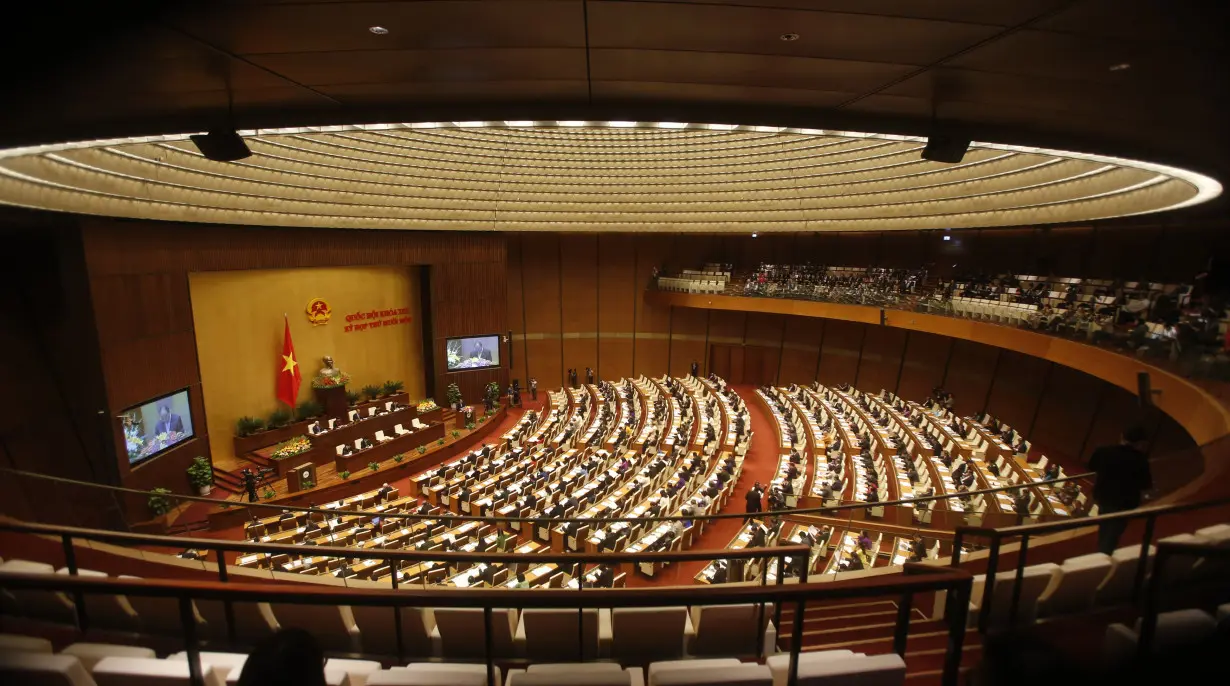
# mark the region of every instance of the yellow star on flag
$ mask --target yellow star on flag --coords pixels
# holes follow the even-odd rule
[[[297,364],[296,360],[295,362],[293,351],[290,355],[282,355],[285,362],[285,365],[282,371],[291,373],[293,376],[294,372],[294,369]]]

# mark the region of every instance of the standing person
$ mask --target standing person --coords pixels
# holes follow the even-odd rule
[[[529,382],[532,400],[537,402],[537,388],[538,384],[536,378],[531,378]]]
[[[746,504],[746,512],[749,514],[747,519],[751,519],[753,515],[761,511],[761,499],[763,491],[761,484],[757,481],[745,496]]]
[[[587,366],[585,369],[585,372],[587,381],[586,383],[590,385],[594,384],[594,374],[593,369]]]
[[[1120,444],[1097,448],[1091,456],[1088,465],[1090,470],[1096,473],[1092,494],[1094,503],[1098,505],[1100,514],[1109,514],[1131,510],[1140,506],[1144,492],[1152,488],[1153,484],[1149,464],[1145,452],[1147,448],[1147,434],[1143,426],[1134,425],[1123,432]],[[1098,543],[1099,551],[1109,555],[1117,548],[1121,536],[1127,525],[1126,520],[1113,520],[1099,524]]]
[[[691,374],[694,378],[699,376],[699,363],[694,360],[691,364]]]

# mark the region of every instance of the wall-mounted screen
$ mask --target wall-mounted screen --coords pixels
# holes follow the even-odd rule
[[[194,436],[194,431],[187,388],[125,410],[120,416],[128,458],[132,466],[156,456]]]
[[[460,371],[496,367],[500,365],[500,348],[498,335],[486,335],[480,336],[446,339],[447,371]]]

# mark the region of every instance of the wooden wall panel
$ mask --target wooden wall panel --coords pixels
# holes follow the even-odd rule
[[[994,379],[986,410],[1023,433],[1028,432],[1042,395],[1051,364],[1039,358],[1014,351],[1001,351],[998,371]]]
[[[702,362],[706,351],[705,341],[709,315],[708,311],[689,308],[674,308],[671,317],[669,371],[671,376],[682,376],[690,373],[690,367],[693,361]]]
[[[604,379],[614,379],[633,376],[633,337],[636,306],[641,294],[636,286],[635,237],[627,234],[602,234],[597,237],[598,329],[598,373]]]
[[[1103,382],[1085,373],[1064,366],[1054,365],[1030,437],[1037,448],[1068,455],[1077,455],[1094,418]]]
[[[597,236],[582,234],[564,234],[559,236],[561,317],[561,333],[563,340],[564,367],[577,369],[582,379],[584,367],[596,368],[598,363],[597,333],[598,329],[598,269]]]
[[[1097,405],[1097,411],[1081,453],[1081,459],[1086,460],[1098,446],[1118,444],[1124,430],[1141,417],[1138,400],[1135,395],[1119,387],[1107,384],[1102,387]]]
[[[1093,238],[1094,247],[1089,260],[1086,273],[1088,277],[1133,280],[1148,278],[1163,234],[1163,228],[1156,226],[1143,227],[1114,227],[1097,229]]]
[[[754,345],[776,349],[781,347],[783,330],[785,319],[782,315],[752,312],[747,314],[744,338],[745,345]]]
[[[561,355],[562,314],[561,309],[561,270],[558,236],[543,234],[524,234],[521,241],[527,358],[527,375],[538,379],[541,389],[556,388],[562,383],[564,365]]]
[[[867,325],[857,376],[856,385],[859,389],[874,393],[884,389],[895,391],[902,363],[906,336],[905,330],[875,325]]]
[[[954,410],[963,415],[970,415],[981,411],[985,408],[987,397],[995,371],[999,350],[991,346],[960,340],[954,342],[946,376],[942,384],[944,388],[954,396]]]
[[[648,302],[644,297],[645,290],[650,286],[654,269],[661,266],[673,248],[673,236],[660,234],[635,235],[634,249],[635,265],[635,323],[633,355],[633,373],[656,377],[666,372],[669,365],[669,341],[671,308]]]
[[[866,325],[858,323],[835,320],[828,320],[825,324],[817,381],[827,386],[842,384],[853,384],[857,375],[860,353]]]
[[[748,322],[746,313],[737,311],[713,311],[710,316],[708,334],[710,344],[743,345]]]
[[[802,317],[786,317],[784,339],[779,380],[780,385],[795,383],[806,385],[815,381],[820,354],[820,345],[826,320]]]
[[[1052,273],[1058,275],[1081,275],[1085,273],[1092,253],[1094,232],[1092,227],[1083,226],[1079,227],[1047,227],[1043,232],[1037,269],[1043,273]]]
[[[921,401],[930,395],[932,389],[942,384],[945,376],[953,339],[926,333],[912,331],[908,333],[900,379],[896,392],[903,399]]]
[[[506,288],[507,304],[506,316],[508,328],[513,335],[509,345],[513,348],[509,365],[510,378],[520,379],[524,388],[528,378],[526,363],[527,357],[525,342],[525,314],[523,284],[522,246],[519,234],[512,234],[507,237],[507,246],[508,254],[506,272],[507,284]]]

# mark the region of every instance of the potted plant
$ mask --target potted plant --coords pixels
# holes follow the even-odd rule
[[[463,401],[461,391],[455,382],[448,385],[446,393],[448,404],[455,410],[460,410]]]
[[[264,499],[268,500],[273,499],[276,495],[275,491],[272,488],[268,487],[265,490],[262,495]]]
[[[485,388],[485,397],[490,407],[494,408],[498,406],[501,391],[500,386],[496,381],[490,381]]]
[[[386,396],[400,392],[404,388],[404,384],[402,381],[392,380],[384,381],[383,387],[383,391]]]
[[[444,438],[440,438],[437,442],[437,446],[442,446],[446,443]]]
[[[420,455],[422,455],[426,453],[427,449],[428,448],[424,445],[419,445],[416,449]]]
[[[374,472],[379,470],[379,466],[378,462],[373,461],[368,463],[368,466],[370,470]]]
[[[461,434],[462,433],[458,430],[453,430],[451,433],[452,439],[456,439],[460,438]]]
[[[349,406],[353,407],[357,405],[361,398],[360,393],[346,389],[345,394]]]
[[[320,403],[311,399],[300,402],[296,409],[296,416],[300,421],[320,416],[323,412],[323,408]]]
[[[204,496],[210,495],[213,483],[213,472],[211,463],[206,457],[198,456],[193,459],[193,463],[187,470],[188,479],[193,487],[197,489],[199,495]]]
[[[344,470],[339,473],[339,477],[344,480],[348,480],[351,474],[349,471]]]
[[[403,462],[405,458],[405,453],[398,453],[393,456],[392,459],[397,465]]]
[[[471,421],[466,423],[464,428],[467,430],[473,430],[477,427],[476,426],[475,422]]]
[[[147,502],[148,507],[155,517],[164,516],[172,507],[172,499],[168,496],[173,492],[165,488],[156,488],[151,490]]]
[[[248,416],[240,417],[236,422],[236,435],[240,437],[245,437],[253,435],[264,430],[266,425],[264,420],[259,418]]]
[[[268,422],[269,428],[280,428],[285,426],[291,422],[293,418],[291,409],[280,407],[271,413]]]
[[[373,401],[380,397],[382,391],[382,387],[374,384],[370,384],[362,387],[361,392],[369,401]]]

